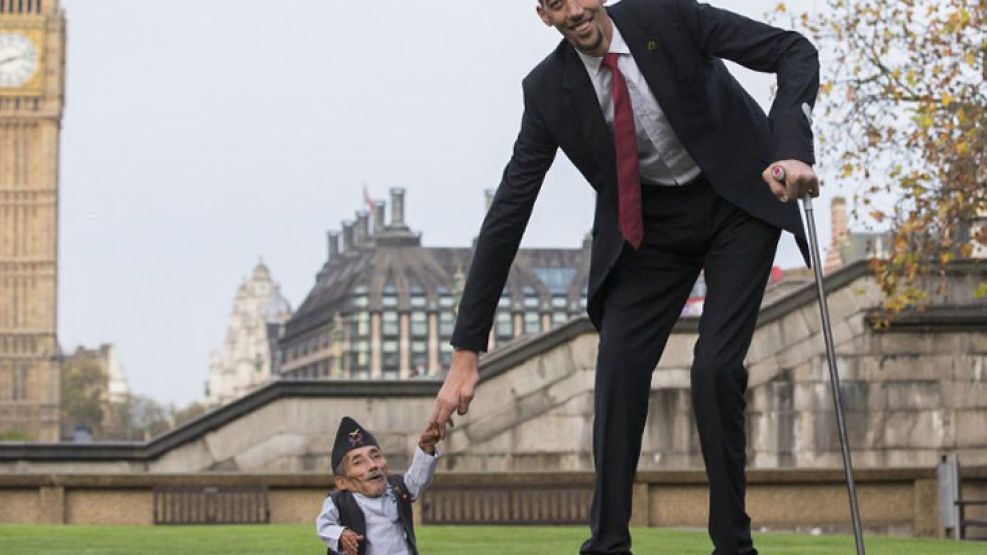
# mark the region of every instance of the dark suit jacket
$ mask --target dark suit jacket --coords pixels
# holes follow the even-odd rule
[[[778,202],[760,176],[771,162],[795,159],[814,164],[811,128],[801,109],[803,102],[813,106],[820,81],[816,49],[800,34],[775,28],[692,0],[626,0],[607,8],[675,133],[719,195],[757,218],[793,233],[808,264],[808,252],[797,204]],[[560,147],[597,193],[588,295],[588,312],[595,325],[600,324],[600,289],[625,244],[619,228],[614,144],[586,70],[574,48],[565,40],[523,80],[525,109],[514,151],[480,231],[460,306],[452,343],[455,347],[484,352],[497,303],[545,175]],[[777,94],[768,116],[728,72],[721,58],[729,59],[757,71],[777,73]]]

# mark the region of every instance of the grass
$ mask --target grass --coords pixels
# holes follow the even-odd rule
[[[119,527],[0,525],[0,552],[4,555],[140,555],[280,554],[325,553],[314,533],[314,526],[293,525],[180,527]],[[575,553],[588,531],[583,528],[555,527],[431,527],[422,527],[418,532],[421,551],[426,555],[504,555],[546,555]],[[779,533],[754,535],[756,544],[763,555],[833,555],[854,553],[852,536],[811,536]],[[635,552],[641,555],[709,555],[712,548],[704,532],[663,529],[637,529],[633,531]],[[865,538],[869,555],[987,555],[987,544],[918,539],[871,537]]]

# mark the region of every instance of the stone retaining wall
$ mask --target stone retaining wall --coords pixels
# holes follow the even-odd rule
[[[0,475],[0,524],[21,523],[112,525],[152,525],[152,489],[156,486],[227,486],[266,485],[270,491],[271,523],[314,523],[330,481],[327,475],[317,473],[281,474],[208,474],[78,475]],[[748,505],[755,529],[849,532],[846,490],[842,470],[754,470],[748,475]],[[925,536],[940,536],[936,479],[934,469],[863,469],[856,472],[862,516],[869,532]],[[635,487],[633,526],[705,528],[707,500],[705,476],[701,471],[656,471],[639,473]],[[462,486],[492,485],[504,489],[551,483],[592,483],[591,473],[495,473],[475,474],[447,473],[436,476],[435,489]],[[964,469],[966,492],[987,498],[987,467]]]

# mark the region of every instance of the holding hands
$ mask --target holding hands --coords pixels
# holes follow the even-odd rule
[[[435,448],[437,443],[441,438],[441,430],[439,425],[433,422],[429,422],[426,429],[422,434],[419,441],[419,448],[428,455],[435,455]]]
[[[448,433],[448,427],[453,426],[452,417],[453,411],[462,416],[467,413],[478,381],[478,355],[475,351],[457,350],[453,353],[450,368],[442,387],[435,401],[429,423],[437,428],[441,438],[445,438]]]

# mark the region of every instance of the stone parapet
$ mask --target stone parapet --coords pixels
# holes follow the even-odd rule
[[[52,523],[100,525],[149,525],[153,523],[153,488],[169,486],[200,487],[265,486],[268,490],[272,523],[311,523],[332,481],[325,473],[262,474],[223,473],[193,474],[45,475],[38,474],[0,475],[0,523]],[[750,470],[747,478],[748,507],[755,529],[847,531],[849,524],[844,472],[841,468],[800,470]],[[935,468],[872,468],[855,472],[865,528],[870,532],[935,536],[940,534]],[[703,527],[706,519],[707,498],[705,473],[697,470],[639,472],[635,480],[633,524],[640,526],[666,527],[670,526]],[[428,506],[431,496],[451,491],[464,493],[491,489],[504,492],[565,487],[578,491],[591,491],[594,477],[589,472],[461,473],[440,473],[418,505]],[[964,468],[964,487],[972,492],[987,489],[987,466]],[[488,523],[497,524],[497,517],[491,516]]]

